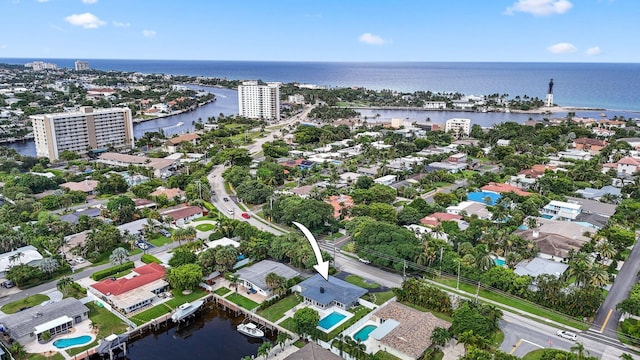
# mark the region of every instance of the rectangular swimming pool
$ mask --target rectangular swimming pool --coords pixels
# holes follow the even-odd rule
[[[319,321],[318,326],[326,330],[330,329],[344,319],[347,316],[340,313],[334,311],[330,314],[326,316]]]

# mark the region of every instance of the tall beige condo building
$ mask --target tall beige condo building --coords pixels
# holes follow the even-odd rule
[[[238,88],[239,115],[243,117],[261,119],[276,120],[280,118],[280,98],[279,83],[268,83],[265,85],[261,85],[256,81],[244,81]]]
[[[90,150],[111,147],[120,148],[134,148],[134,142],[132,118],[131,110],[127,108],[117,108],[95,109],[86,105],[75,112],[33,115],[31,117],[36,147],[36,153],[38,157],[47,157],[52,160],[58,159],[61,152],[68,150],[81,154],[85,154]]]

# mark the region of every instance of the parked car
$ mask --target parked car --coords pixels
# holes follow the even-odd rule
[[[79,257],[75,259],[75,262],[78,264],[84,263],[85,261],[85,259],[81,257]]]
[[[166,237],[170,237],[171,235],[172,234],[168,231],[164,229],[162,229],[158,232],[162,235]]]
[[[251,288],[250,287],[247,291],[247,294],[254,294],[258,292],[255,290],[256,289]]]
[[[135,244],[140,248],[140,249],[145,250],[149,248],[149,245],[147,243],[143,242],[139,242]]]
[[[11,280],[7,280],[3,282],[2,282],[1,286],[5,288],[11,288],[15,286],[13,282]]]
[[[246,219],[249,219],[250,217],[251,216],[247,213],[242,213],[241,216]]]
[[[365,264],[370,264],[371,262],[369,260],[361,258],[359,258],[359,261]]]
[[[230,200],[226,197],[223,197],[223,201],[227,202]]]
[[[576,341],[577,339],[577,335],[574,333],[568,331],[560,330],[558,332],[557,330],[557,335],[561,337],[569,340]]]
[[[228,208],[227,211],[229,214],[233,214],[234,212],[234,210],[230,208]]]

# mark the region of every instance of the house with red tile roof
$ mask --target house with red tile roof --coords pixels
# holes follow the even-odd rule
[[[430,215],[426,216],[420,220],[422,224],[430,227],[434,227],[438,226],[441,222],[446,221],[451,221],[462,220],[463,216],[453,214],[438,212]]]
[[[78,191],[86,193],[87,195],[91,195],[95,194],[99,181],[95,180],[85,180],[78,182],[67,182],[59,185],[61,187],[66,188],[70,191]]]
[[[90,286],[89,290],[101,299],[109,304],[122,313],[127,314],[150,305],[159,299],[158,295],[166,291],[170,285],[164,278],[166,270],[163,266],[155,263],[151,263],[146,265],[133,269],[132,273],[122,278],[116,279],[108,278]]]
[[[355,204],[352,197],[348,195],[333,195],[328,198],[325,202],[329,203],[333,207],[334,211],[333,216],[334,218],[339,219],[344,211],[353,207]]]
[[[180,200],[184,200],[185,198],[185,192],[182,190],[178,188],[168,188],[161,186],[160,186],[153,192],[149,194],[151,196],[155,198],[156,197],[163,195],[167,197],[167,199],[172,200],[176,199]]]
[[[187,206],[189,205],[181,207],[172,209],[161,212],[161,215],[166,218],[171,217],[173,225],[181,226],[195,219],[206,215],[206,212],[201,208],[197,206]]]
[[[482,191],[499,194],[513,192],[520,196],[528,196],[532,194],[522,190],[517,187],[504,183],[500,183],[490,182],[490,183],[480,188]]]
[[[598,152],[608,145],[608,141],[596,139],[586,138],[578,138],[573,141],[573,147],[579,150]]]
[[[190,134],[185,134],[170,138],[166,142],[164,146],[165,151],[171,154],[176,153],[179,149],[182,144],[186,143],[190,143],[196,146],[200,138],[198,134],[194,133],[188,133]]]

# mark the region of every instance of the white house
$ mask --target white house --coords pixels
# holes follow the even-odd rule
[[[385,175],[387,176],[383,176],[376,179],[374,179],[374,183],[388,186],[395,182],[397,179],[397,175]]]

